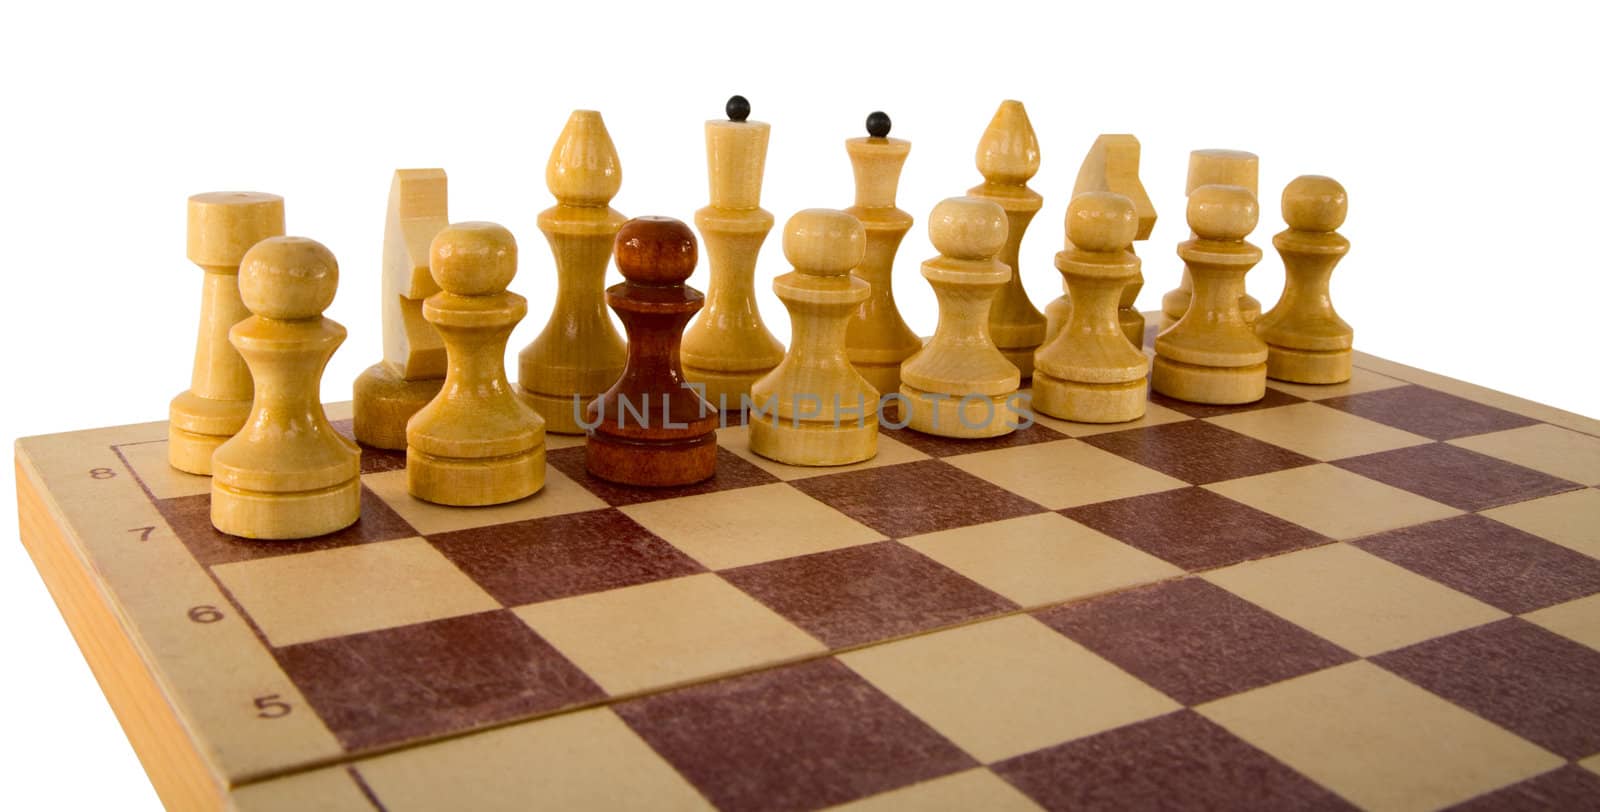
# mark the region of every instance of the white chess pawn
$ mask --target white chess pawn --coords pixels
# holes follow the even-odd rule
[[[337,433],[328,422],[320,400],[320,379],[327,362],[346,336],[346,329],[321,314],[334,298],[338,281],[337,261],[322,244],[300,237],[274,237],[259,242],[243,256],[238,286],[243,303],[253,314],[230,329],[229,339],[248,365],[255,384],[252,407],[243,429],[214,452],[210,519],[224,533],[255,539],[296,539],[314,537],[347,527],[358,519],[360,506],[360,453],[355,444]]]
[[[1335,311],[1329,293],[1330,276],[1335,266],[1349,250],[1350,242],[1336,231],[1345,220],[1348,205],[1345,190],[1335,179],[1320,176],[1301,176],[1290,182],[1282,195],[1282,210],[1288,229],[1274,236],[1273,243],[1284,260],[1286,275],[1281,301],[1255,323],[1256,333],[1269,345],[1268,377],[1303,384],[1328,384],[1344,382],[1351,378],[1353,330]]]
[[[990,333],[990,310],[997,296],[1013,277],[1013,269],[995,256],[1007,243],[1007,212],[998,204],[975,196],[946,199],[934,207],[929,219],[929,235],[940,255],[923,263],[921,273],[932,285],[939,302],[939,321],[934,335],[920,351],[902,364],[900,393],[905,403],[909,428],[939,436],[972,438],[1001,436],[1016,429],[1019,419],[1014,398],[1020,383],[1020,371],[997,346]]]

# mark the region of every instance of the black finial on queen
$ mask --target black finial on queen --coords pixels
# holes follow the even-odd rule
[[[741,95],[732,95],[727,102],[725,109],[728,120],[735,122],[743,122],[748,119],[751,109],[749,101]]]
[[[867,116],[866,123],[866,128],[869,135],[874,138],[886,138],[891,130],[891,119],[884,111],[874,111]]]

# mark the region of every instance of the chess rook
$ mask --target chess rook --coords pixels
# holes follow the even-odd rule
[[[628,337],[626,366],[616,383],[587,408],[586,467],[591,474],[610,481],[641,486],[683,485],[705,480],[715,474],[718,411],[687,383],[680,362],[680,346],[685,324],[704,304],[704,295],[685,284],[697,265],[697,248],[693,232],[683,222],[667,217],[640,217],[623,224],[616,237],[617,264],[626,281],[606,289],[606,300],[623,321]]]
[[[1025,184],[1038,172],[1040,160],[1038,141],[1023,105],[1020,101],[1008,100],[1001,104],[979,142],[976,158],[977,166],[985,181],[969,190],[968,194],[998,203],[1007,215],[1007,237],[998,258],[1012,269],[1012,275],[995,300],[989,316],[990,333],[1000,350],[1019,370],[1023,379],[1031,377],[1034,352],[1044,341],[1048,322],[1027,297],[1018,263],[1021,242],[1028,225],[1042,206],[1042,197]]]
[[[212,525],[224,533],[255,539],[302,539],[330,533],[357,522],[360,510],[360,453],[356,445],[333,430],[320,403],[320,381],[325,365],[346,336],[346,329],[321,315],[335,296],[339,274],[334,256],[321,244],[305,238],[278,236],[259,242],[243,256],[238,287],[244,305],[254,314],[232,327],[228,337],[248,365],[256,387],[246,426],[214,452],[210,508]]]
[[[248,366],[229,342],[229,329],[250,315],[240,298],[238,276],[242,256],[261,239],[284,234],[284,204],[280,196],[251,192],[214,192],[191,196],[188,200],[187,256],[204,271],[200,320],[190,388],[172,399],[169,409],[169,463],[174,467],[191,474],[210,475],[213,451],[241,429],[251,409],[253,388]]]
[[[869,136],[850,139],[844,142],[854,170],[856,190],[855,204],[844,211],[860,221],[865,230],[865,252],[861,264],[851,273],[871,286],[871,295],[850,319],[846,336],[847,354],[854,368],[880,392],[899,391],[901,363],[922,347],[921,339],[906,325],[895,302],[892,286],[892,271],[898,247],[914,221],[909,214],[896,207],[895,199],[900,173],[912,145],[907,141],[887,137],[892,123],[886,114],[874,111],[867,120]]]
[[[1259,400],[1265,393],[1267,347],[1239,312],[1245,274],[1261,259],[1262,251],[1244,239],[1257,225],[1258,211],[1255,196],[1243,187],[1212,185],[1196,188],[1188,199],[1187,220],[1196,237],[1177,246],[1179,255],[1193,274],[1193,298],[1182,320],[1156,338],[1152,382],[1155,391],[1180,400],[1206,404],[1242,404]]]
[[[1243,187],[1253,195],[1258,195],[1259,158],[1251,152],[1224,149],[1203,149],[1191,151],[1186,182],[1186,196],[1205,185],[1227,185]],[[1163,295],[1160,329],[1165,331],[1182,318],[1191,301],[1193,285],[1191,271],[1185,266],[1179,287]],[[1261,311],[1260,303],[1247,293],[1241,292],[1240,312],[1246,323],[1253,323]]]
[[[540,335],[519,353],[518,390],[543,417],[548,431],[564,434],[584,434],[579,419],[589,402],[615,382],[626,362],[626,346],[607,313],[604,300],[605,274],[617,232],[626,218],[608,205],[621,187],[620,160],[598,111],[574,111],[552,150],[546,169],[546,183],[558,204],[541,212],[537,221],[555,257],[558,289],[550,319]]]
[[[1334,179],[1320,176],[1300,176],[1287,185],[1282,196],[1282,213],[1289,228],[1272,238],[1285,266],[1285,285],[1279,302],[1255,323],[1256,334],[1268,344],[1268,376],[1273,379],[1306,384],[1333,384],[1351,379],[1353,330],[1335,311],[1328,290],[1333,268],[1349,250],[1350,242],[1337,232],[1347,214],[1346,190]]]
[[[1036,411],[1067,420],[1089,423],[1114,423],[1137,419],[1145,413],[1148,358],[1128,337],[1125,324],[1118,318],[1120,298],[1139,276],[1139,260],[1128,248],[1141,230],[1141,218],[1135,203],[1123,195],[1103,190],[1076,195],[1069,204],[1066,219],[1066,247],[1054,259],[1068,289],[1072,305],[1067,322],[1056,336],[1036,354],[1031,407]]]
[[[1126,134],[1103,134],[1097,138],[1081,165],[1074,187],[1073,197],[1088,192],[1111,192],[1126,197],[1135,207],[1138,227],[1133,240],[1138,241],[1148,240],[1158,217],[1139,177],[1139,167],[1141,147],[1136,137]],[[1129,340],[1136,347],[1143,347],[1146,320],[1136,305],[1136,299],[1145,282],[1136,265],[1135,277],[1124,286],[1119,298],[1117,313],[1118,321]],[[1064,278],[1062,296],[1046,305],[1047,342],[1056,336],[1069,318],[1072,305],[1070,291]]]
[[[726,104],[727,120],[705,122],[705,138],[711,203],[695,212],[695,221],[705,245],[710,273],[704,308],[682,337],[681,351],[684,374],[692,382],[703,384],[706,398],[720,410],[737,410],[753,384],[783,360],[784,348],[763,323],[756,303],[754,275],[758,253],[774,223],[774,216],[759,206],[770,127],[768,123],[748,120],[749,102],[737,95]]]
[[[863,261],[866,233],[857,219],[839,210],[809,209],[797,213],[784,225],[783,250],[794,270],[775,279],[772,287],[791,315],[792,340],[781,364],[751,388],[755,409],[749,416],[749,449],[760,455],[786,464],[812,466],[840,465],[871,459],[877,452],[879,392],[852,367],[846,354],[845,339],[849,319],[870,296],[869,284],[848,273]]]
[[[468,222],[449,225],[434,238],[429,249],[431,275],[441,290],[424,301],[423,314],[442,336],[447,354],[447,376],[438,395],[412,417],[407,426],[407,479],[409,492],[419,499],[443,505],[476,506],[500,504],[527,497],[543,487],[545,472],[544,422],[537,412],[516,395],[505,373],[504,352],[512,330],[528,311],[525,298],[505,291],[517,271],[517,245],[509,230],[488,222]]]
[[[997,204],[974,196],[946,199],[935,206],[929,218],[929,235],[940,255],[923,263],[920,271],[933,287],[940,306],[937,330],[925,346],[903,364],[901,389],[907,425],[914,430],[947,437],[993,437],[1010,433],[1018,425],[1014,399],[1020,383],[1020,372],[996,346],[989,333],[989,312],[995,298],[1013,276],[1012,269],[994,256],[1006,242],[1006,212]]]
[[[410,418],[438,394],[446,374],[446,354],[442,338],[422,315],[423,301],[439,290],[429,271],[429,249],[432,239],[447,226],[447,178],[443,169],[402,169],[395,171],[390,190],[382,259],[382,298],[383,360],[362,372],[354,384],[353,416],[356,439],[364,445],[400,451],[406,448],[406,427]]]

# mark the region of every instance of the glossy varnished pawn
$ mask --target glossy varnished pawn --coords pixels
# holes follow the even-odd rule
[[[686,383],[680,361],[680,344],[685,325],[704,302],[703,294],[684,284],[698,264],[694,234],[683,222],[667,217],[640,217],[624,223],[616,238],[617,264],[626,281],[606,289],[607,301],[623,322],[628,335],[628,360],[619,380],[588,407],[586,461],[589,473],[610,481],[639,486],[667,486],[694,483],[715,475],[717,410]]]
[[[430,248],[430,272],[441,290],[424,301],[423,315],[442,335],[448,358],[446,379],[438,396],[414,415],[407,425],[407,468],[409,493],[422,500],[450,506],[478,506],[499,504],[527,497],[542,488],[545,476],[544,422],[537,412],[516,395],[505,373],[504,357],[508,337],[528,310],[525,298],[506,291],[517,270],[517,245],[509,230],[489,222],[466,222],[451,225],[435,236]]]
[[[1227,405],[1249,403],[1260,399],[1265,392],[1267,348],[1239,311],[1245,275],[1262,257],[1261,249],[1243,239],[1255,228],[1259,216],[1255,196],[1244,187],[1212,185],[1196,188],[1188,199],[1187,220],[1196,237],[1180,244],[1177,252],[1193,275],[1193,297],[1182,320],[1156,338],[1151,387],[1163,395],[1195,403]]]
[[[755,296],[755,271],[758,254],[775,221],[772,214],[759,207],[770,124],[748,120],[751,105],[741,96],[733,96],[726,105],[727,120],[710,120],[704,124],[710,196],[710,204],[695,212],[695,223],[704,242],[710,270],[704,309],[683,335],[681,354],[685,377],[704,386],[705,396],[720,410],[738,410],[753,384],[783,360],[784,348],[762,322]]]
[[[1037,172],[1040,164],[1039,144],[1022,102],[1007,100],[1001,104],[979,142],[976,161],[985,182],[970,189],[967,194],[996,202],[1004,209],[1007,219],[1007,238],[997,257],[1014,272],[995,300],[989,316],[990,330],[994,342],[1025,379],[1031,377],[1034,351],[1044,342],[1047,326],[1046,317],[1030,302],[1023,285],[1018,261],[1022,238],[1030,222],[1042,206],[1042,197],[1026,185]]]
[[[609,317],[604,301],[605,274],[617,232],[626,218],[608,205],[622,184],[620,160],[598,111],[573,111],[554,147],[546,167],[546,183],[558,204],[541,212],[537,221],[554,255],[557,284],[554,307],[545,329],[519,354],[519,392],[541,413],[548,431],[564,434],[584,434],[579,422],[589,402],[615,382],[626,362],[626,345]]]
[[[1186,181],[1186,196],[1205,185],[1230,185],[1245,188],[1254,196],[1258,196],[1259,159],[1254,153],[1227,149],[1202,149],[1191,151]],[[1163,295],[1160,328],[1163,332],[1177,322],[1186,312],[1191,300],[1193,287],[1191,270],[1185,266],[1179,286]],[[1240,313],[1246,323],[1253,323],[1262,310],[1258,300],[1241,290]]]
[[[406,446],[406,427],[410,418],[438,394],[446,374],[446,354],[441,336],[422,316],[423,302],[439,290],[429,271],[429,249],[432,240],[448,223],[447,177],[443,169],[400,169],[394,173],[389,196],[382,259],[382,294],[383,360],[364,371],[354,383],[353,415],[355,436],[364,445],[402,451]]]
[[[1145,413],[1148,358],[1131,342],[1118,316],[1121,293],[1139,277],[1139,260],[1129,249],[1141,226],[1137,206],[1124,195],[1103,191],[1078,194],[1069,204],[1066,219],[1066,248],[1056,255],[1055,264],[1063,275],[1072,304],[1068,319],[1058,334],[1036,354],[1032,406],[1036,411],[1062,419],[1088,423],[1114,423],[1137,419]]]
[[[792,465],[825,466],[860,462],[877,454],[879,392],[849,364],[845,343],[848,319],[870,295],[868,283],[849,275],[864,257],[865,230],[855,218],[841,211],[811,208],[797,213],[785,224],[783,250],[794,270],[773,280],[774,291],[791,314],[792,342],[781,364],[751,388],[757,410],[749,416],[750,450],[767,458]]]
[[[1256,322],[1256,333],[1269,345],[1268,376],[1273,379],[1306,384],[1328,384],[1344,382],[1351,378],[1353,329],[1335,312],[1328,289],[1333,268],[1348,251],[1350,242],[1337,232],[1347,214],[1346,190],[1334,179],[1321,176],[1301,176],[1290,182],[1282,194],[1282,213],[1289,228],[1272,238],[1285,266],[1285,286],[1278,304]]]
[[[897,308],[892,289],[892,270],[898,247],[914,221],[909,214],[896,207],[895,199],[900,173],[912,145],[906,140],[888,138],[891,122],[886,113],[874,112],[867,119],[868,137],[848,139],[845,143],[855,175],[856,203],[845,211],[858,219],[865,229],[865,252],[862,263],[851,273],[871,286],[871,297],[854,313],[847,330],[848,355],[853,366],[880,392],[899,391],[901,363],[921,348],[921,339],[907,326]]]
[[[169,463],[190,474],[211,474],[211,458],[216,449],[242,428],[251,408],[253,389],[249,369],[229,341],[229,329],[249,315],[240,297],[238,277],[242,257],[257,241],[284,233],[284,204],[280,196],[253,192],[214,192],[191,196],[188,200],[187,257],[204,271],[199,326],[190,387],[171,401],[169,412]]]
[[[1111,192],[1124,196],[1133,204],[1138,220],[1138,229],[1133,239],[1138,242],[1149,239],[1156,221],[1156,213],[1139,177],[1141,145],[1135,136],[1128,134],[1103,134],[1097,138],[1081,165],[1073,190],[1073,197],[1088,192]],[[1117,318],[1130,342],[1139,348],[1144,344],[1145,318],[1136,305],[1137,296],[1144,284],[1143,274],[1138,273],[1125,285],[1119,298]],[[1065,278],[1063,295],[1046,306],[1047,342],[1057,335],[1070,316],[1072,302]],[[1135,252],[1130,244],[1129,253]]]
[[[244,428],[215,451],[210,509],[213,526],[225,533],[255,539],[302,539],[330,533],[357,522],[360,509],[360,454],[357,446],[333,430],[320,403],[320,376],[333,353],[346,337],[346,329],[321,315],[337,293],[338,269],[334,256],[320,243],[299,237],[272,237],[256,244],[243,256],[238,285],[243,303],[254,315],[233,326],[228,337],[250,368],[255,384],[253,404]]]
[[[989,312],[995,298],[1013,276],[1012,269],[994,256],[1007,242],[1006,212],[994,202],[972,196],[947,199],[935,206],[929,218],[929,235],[940,255],[923,263],[921,272],[933,287],[939,303],[939,321],[934,335],[922,349],[903,364],[900,391],[908,427],[939,436],[970,438],[1001,436],[1014,430],[1018,424],[1016,394],[1020,381],[1019,369],[998,349],[989,332]]]

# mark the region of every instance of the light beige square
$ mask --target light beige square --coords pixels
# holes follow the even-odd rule
[[[279,646],[493,610],[501,605],[422,538],[405,539],[225,564],[213,567],[213,571],[275,646]]]
[[[904,539],[905,544],[1020,605],[1030,608],[1097,594],[1180,575],[1184,570],[1056,513],[1042,513],[997,522],[942,531]]]
[[[1586,597],[1527,613],[1522,618],[1594,649],[1600,650],[1600,594]]]
[[[1484,511],[1483,515],[1596,558],[1600,558],[1600,490],[1589,488],[1556,495]]]
[[[826,651],[820,642],[712,572],[519,607],[515,611],[525,622],[577,664],[611,694],[618,695],[676,685],[786,661]]]
[[[1600,754],[1579,761],[1579,765],[1597,774],[1600,774]]]
[[[1363,808],[1375,810],[1428,810],[1450,805],[1560,766],[1563,760],[1491,723],[1365,661],[1356,661],[1199,706],[1196,710],[1233,733]]]
[[[1351,379],[1345,383],[1322,385],[1297,384],[1273,380],[1269,380],[1267,386],[1309,400],[1319,400],[1402,386],[1407,382],[1358,367],[1353,368]]]
[[[1429,443],[1430,439],[1312,402],[1272,408],[1253,410],[1207,418],[1211,422],[1229,429],[1319,460],[1332,460]]]
[[[155,498],[166,499],[209,494],[212,481],[210,477],[191,474],[173,468],[169,461],[169,443],[164,441],[125,445],[118,448],[122,456]]]
[[[1070,439],[1005,448],[949,457],[945,461],[963,470],[1053,510],[1186,487],[1187,483],[1077,440]]]
[[[596,708],[551,717],[364,760],[357,765],[361,774],[388,811],[466,809],[481,811],[543,809],[620,809],[646,805],[655,810],[708,810],[713,808],[698,792],[608,708]]]
[[[1359,655],[1368,656],[1506,617],[1505,613],[1429,579],[1346,544],[1336,543],[1227,567],[1204,574],[1204,578]]]
[[[1022,793],[985,768],[976,768],[901,788],[830,808],[842,812],[968,812],[975,809],[990,812],[1036,812],[1041,808]]]
[[[485,507],[452,507],[429,503],[411,496],[407,488],[407,471],[401,470],[371,474],[363,477],[363,483],[420,533],[430,535],[466,529],[605,508],[606,503],[555,468],[546,466],[545,483],[540,491],[524,499],[501,505]]]
[[[1348,539],[1450,517],[1462,513],[1458,509],[1327,464],[1318,464],[1206,485],[1208,489],[1234,500],[1336,539]]]
[[[782,480],[788,481],[817,476],[885,466],[928,459],[928,455],[881,432],[877,440],[877,453],[871,459],[843,466],[793,466],[780,463],[758,455],[749,449],[749,430],[747,424],[718,429],[718,441],[720,445],[738,456]]]
[[[1175,410],[1152,403],[1147,403],[1145,415],[1137,420],[1119,423],[1096,424],[1075,422],[1058,419],[1035,411],[1034,416],[1036,422],[1045,427],[1073,437],[1082,437],[1119,431],[1143,428],[1188,420],[1192,418]]]
[[[232,790],[229,798],[233,812],[372,812],[373,806],[344,766],[333,766],[242,786]]]
[[[884,540],[884,536],[785,483],[765,485],[649,502],[620,508],[629,517],[711,569],[723,569]]]
[[[840,654],[839,659],[973,756],[987,763],[1177,710],[1178,703],[1028,615],[1016,615]]]
[[[1452,444],[1584,485],[1600,485],[1600,438],[1543,423],[1514,429],[1452,440]]]

